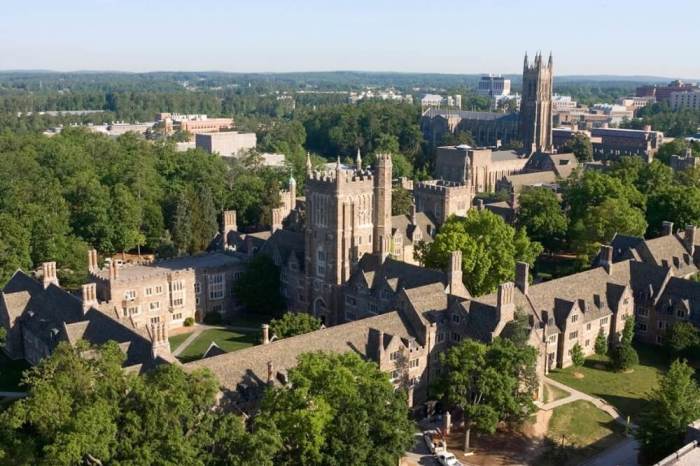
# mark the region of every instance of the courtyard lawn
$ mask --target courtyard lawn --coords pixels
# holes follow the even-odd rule
[[[183,362],[193,361],[201,358],[212,342],[214,342],[223,350],[227,352],[231,352],[252,346],[256,344],[260,343],[260,332],[243,332],[235,331],[223,328],[204,330],[188,347],[183,350],[178,357]]]
[[[20,384],[23,371],[31,367],[23,360],[14,361],[10,359],[0,350],[0,391],[24,391]]]
[[[175,351],[191,334],[191,332],[186,332],[188,333],[183,333],[170,337],[169,340],[171,351]]]
[[[570,393],[555,386],[544,382],[543,387],[543,399],[544,403],[549,403],[566,397],[570,395]]]
[[[553,465],[569,465],[580,464],[583,460],[596,454],[624,439],[624,427],[615,422],[608,414],[597,408],[590,402],[579,400],[554,409],[549,424],[546,440],[548,448],[536,464]]]
[[[596,355],[587,358],[583,367],[578,368],[570,367],[566,369],[553,371],[548,375],[553,379],[593,396],[604,399],[619,410],[622,416],[629,416],[634,420],[644,406],[646,395],[658,384],[658,376],[668,367],[668,362],[661,348],[648,345],[636,345],[640,361],[639,365],[635,366],[631,372],[615,372],[609,368],[609,358]],[[578,372],[584,377],[578,379],[574,374]]]

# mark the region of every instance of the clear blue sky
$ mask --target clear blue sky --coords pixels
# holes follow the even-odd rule
[[[556,74],[638,74],[700,78],[700,0],[440,0],[226,0],[4,0],[0,8],[0,69],[107,70],[141,71],[168,70],[279,71],[344,70],[401,71],[461,73],[496,72],[520,72],[524,51],[554,51]]]

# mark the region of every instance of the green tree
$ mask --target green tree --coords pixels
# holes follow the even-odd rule
[[[600,328],[597,336],[595,342],[595,353],[598,355],[603,355],[607,354],[608,350],[608,341],[604,331]]]
[[[259,253],[249,262],[246,270],[233,285],[236,296],[249,311],[259,314],[271,316],[280,315],[284,308],[284,301],[280,291],[280,270],[269,257]]]
[[[613,350],[611,356],[612,363],[614,368],[619,371],[622,371],[630,369],[639,363],[638,355],[632,344],[634,336],[634,320],[633,316],[629,316],[625,321],[625,324],[618,344]]]
[[[593,160],[593,147],[590,138],[584,133],[579,133],[574,134],[566,143],[564,147],[560,150],[563,152],[573,152],[579,162],[588,162]]]
[[[20,269],[29,270],[32,264],[30,253],[30,240],[28,232],[19,221],[10,215],[4,213],[0,213],[0,284],[3,285],[9,280],[16,270]]]
[[[694,370],[683,361],[676,360],[671,365],[667,373],[660,378],[658,386],[651,393],[642,411],[638,429],[635,434],[640,444],[640,449],[645,461],[649,463],[656,462],[682,446],[688,424],[700,417],[700,389],[693,378]]]
[[[676,184],[658,186],[656,190],[650,194],[647,204],[647,217],[649,224],[649,228],[652,234],[661,232],[662,221],[671,221],[676,225],[683,226],[693,224],[700,224],[700,188],[689,186],[683,186]]]
[[[282,465],[303,464],[315,465],[332,464],[393,466],[413,442],[414,427],[408,416],[409,411],[405,394],[402,390],[395,390],[385,374],[372,362],[365,361],[353,352],[343,354],[309,353],[300,356],[297,366],[289,371],[289,384],[284,387],[270,389],[266,392],[258,419],[268,419],[278,428],[284,443],[273,463]]]
[[[531,394],[536,390],[537,378],[535,373],[536,351],[532,346],[521,347],[508,340],[497,339],[489,345],[472,340],[465,340],[439,356],[444,369],[443,375],[434,388],[437,395],[444,398],[448,406],[458,408],[463,411],[466,420],[465,451],[470,451],[470,433],[473,428],[483,432],[494,433],[499,422],[520,423],[535,410]]]
[[[272,319],[270,322],[270,331],[278,338],[284,338],[304,334],[320,329],[321,325],[321,321],[310,314],[301,312],[299,313],[293,313],[285,313],[280,319]]]
[[[567,229],[567,219],[561,207],[560,202],[553,190],[541,187],[531,187],[526,189],[520,194],[517,221],[518,226],[526,229],[530,238],[541,243],[547,250],[552,251],[559,249],[564,242]]]
[[[664,336],[664,345],[671,356],[676,357],[686,354],[690,350],[696,349],[700,343],[700,333],[692,323],[680,321],[673,324],[666,332]]]
[[[411,192],[399,186],[392,189],[392,215],[412,215],[413,198]]]
[[[585,357],[582,348],[577,342],[570,351],[572,362],[575,367],[582,367],[585,362]]]
[[[445,269],[452,251],[461,250],[463,254],[464,283],[471,293],[476,296],[494,291],[500,283],[513,279],[516,261],[527,262],[532,266],[536,258],[542,251],[542,246],[538,243],[530,241],[523,229],[517,230],[505,223],[502,218],[486,210],[482,211],[470,210],[465,218],[450,217],[442,227],[432,243],[418,245],[418,256],[421,262],[428,267]]]

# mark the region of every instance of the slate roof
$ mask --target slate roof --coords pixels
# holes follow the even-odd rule
[[[412,224],[410,216],[406,215],[400,215],[392,216],[392,229],[399,232],[406,238],[410,240],[413,239],[413,234],[417,227],[420,231],[422,236],[422,240],[428,243],[434,241],[430,233],[431,232],[435,232],[435,224],[427,214],[423,212],[416,212],[416,225]]]
[[[352,285],[356,284],[358,279],[362,277],[369,288],[373,290],[380,290],[387,282],[394,292],[398,292],[401,288],[408,289],[419,287],[435,283],[440,283],[444,285],[446,282],[446,276],[442,271],[429,269],[387,257],[381,264],[375,254],[365,254],[360,260],[348,283]]]
[[[434,108],[430,108],[423,113],[423,116],[431,118],[438,116],[448,117],[449,116],[457,116],[462,119],[484,121],[493,121],[497,120],[514,121],[518,119],[518,113],[479,112],[477,111],[453,110],[449,110]]]
[[[272,362],[274,374],[283,373],[296,366],[298,357],[303,353],[318,351],[341,353],[352,351],[365,358],[375,358],[378,347],[378,337],[381,331],[385,336],[396,336],[407,340],[414,337],[409,325],[397,311],[387,313],[351,322],[292,337],[277,340],[266,345],[259,345],[233,352],[187,363],[183,367],[189,371],[205,368],[211,370],[218,379],[222,388],[226,390],[235,391],[240,384],[246,387],[253,387],[267,382],[268,362]]]
[[[543,171],[541,172],[535,172],[507,175],[506,174],[503,178],[511,184],[515,192],[520,192],[524,186],[534,186],[548,184],[555,184],[557,181],[557,175],[552,171]]]
[[[128,280],[164,275],[173,271],[178,270],[204,268],[212,268],[242,263],[242,259],[238,256],[231,254],[220,252],[209,252],[190,256],[186,256],[154,262],[153,264],[127,264],[118,268],[118,275],[117,282],[121,279]],[[105,280],[109,279],[109,270],[105,268],[94,272],[95,275]]]
[[[264,244],[260,250],[261,252],[270,256],[276,263],[278,257],[282,264],[286,264],[292,254],[295,256],[299,265],[299,270],[303,272],[305,265],[305,240],[304,233],[281,229],[274,232],[268,241]]]
[[[661,236],[651,239],[623,235],[615,235],[611,243],[613,250],[613,261],[615,262],[629,259],[633,259],[664,267],[673,269],[675,275],[685,276],[697,272],[698,269],[683,242],[683,232]]]

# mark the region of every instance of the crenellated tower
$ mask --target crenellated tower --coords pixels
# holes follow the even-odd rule
[[[385,258],[389,250],[389,244],[392,226],[391,219],[392,170],[392,162],[390,154],[377,154],[377,166],[374,183],[374,215],[373,252],[381,256],[382,261]]]
[[[531,152],[552,152],[552,102],[553,80],[553,59],[551,53],[547,62],[545,63],[541,54],[537,53],[533,62],[529,63],[527,54],[525,55],[524,62],[522,84],[522,95],[520,107],[519,121],[520,136],[525,150]]]

